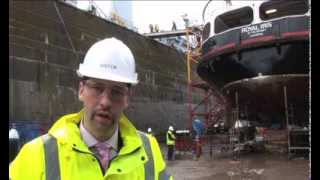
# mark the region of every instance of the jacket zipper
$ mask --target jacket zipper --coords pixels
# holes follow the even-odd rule
[[[93,153],[82,151],[73,147],[72,149],[76,151],[81,153],[88,154],[92,155],[98,162],[103,175],[103,177],[105,173],[101,163],[98,157]],[[108,167],[110,164],[109,162]]]

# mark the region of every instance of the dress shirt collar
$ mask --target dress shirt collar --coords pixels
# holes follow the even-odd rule
[[[83,120],[81,120],[80,125],[80,132],[81,136],[85,143],[89,148],[93,146],[99,142],[84,126],[83,124]],[[107,143],[112,146],[113,150],[118,151],[118,124],[114,133],[111,138],[110,138],[103,143]]]

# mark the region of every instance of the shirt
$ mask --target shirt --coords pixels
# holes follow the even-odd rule
[[[89,148],[94,146],[95,145],[99,142],[96,138],[87,131],[83,125],[83,121],[81,121],[80,124],[80,132],[81,136],[85,143]],[[112,147],[111,154],[111,158],[109,159],[113,159],[116,155],[117,157],[118,147],[118,124],[114,133],[111,138],[110,138],[103,143],[109,143]]]

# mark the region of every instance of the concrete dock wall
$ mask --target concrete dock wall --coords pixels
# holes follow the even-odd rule
[[[77,100],[78,81],[75,71],[82,60],[87,49],[95,42],[106,37],[115,37],[121,40],[131,48],[136,59],[140,82],[134,89],[134,96],[131,100],[131,107],[125,112],[128,116],[139,129],[145,130],[149,126],[157,132],[165,131],[170,123],[179,128],[186,127],[188,116],[187,110],[186,83],[187,76],[185,55],[180,53],[174,49],[144,36],[66,4],[57,2],[57,10],[54,5],[54,1],[11,1],[9,3],[9,63],[10,121],[30,120],[44,122],[49,126],[62,115],[80,110],[82,104]],[[59,19],[59,12],[63,20]]]

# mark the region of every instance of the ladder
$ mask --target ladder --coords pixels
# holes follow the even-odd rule
[[[237,148],[240,148],[240,143],[239,134],[238,130],[237,132],[234,126],[230,128],[231,129],[229,137],[229,141],[232,152],[232,157],[234,160],[238,159],[240,154],[240,150],[237,150]],[[239,112],[237,108],[234,110],[232,110],[232,124],[234,125],[235,123],[239,118]]]
[[[305,136],[309,137],[309,131],[308,129],[300,128],[297,120],[295,117],[294,110],[295,109],[292,103],[288,107],[287,111],[288,121],[287,125],[288,133],[288,157],[290,160],[292,156],[296,150],[309,150],[310,153],[310,148],[309,144],[303,144],[298,140],[302,141]]]

